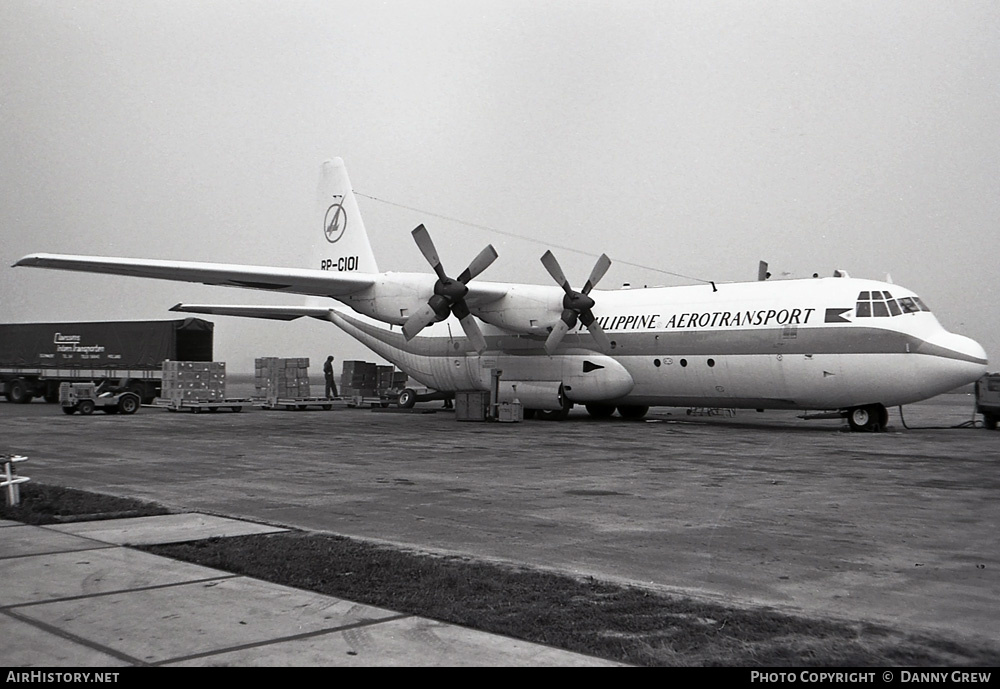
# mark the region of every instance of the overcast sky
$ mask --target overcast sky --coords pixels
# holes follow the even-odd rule
[[[321,162],[336,155],[345,159],[381,270],[430,270],[409,236],[414,226],[426,223],[450,272],[456,275],[487,242],[501,255],[481,280],[549,283],[538,256],[553,247],[571,281],[581,283],[602,251],[616,261],[601,286],[755,280],[758,260],[768,260],[776,279],[847,270],[853,277],[891,278],[921,295],[946,327],[982,342],[996,371],[1000,364],[1000,4],[993,0],[768,1],[496,0],[257,2],[2,0],[0,15],[0,322],[171,318],[174,303],[280,303],[274,294],[176,283],[8,267],[23,255],[39,251],[313,267],[295,242],[315,232],[314,197]],[[324,357],[378,359],[333,326],[312,320],[289,324],[216,317],[216,355],[234,373],[250,373],[256,356],[310,356],[316,378]]]

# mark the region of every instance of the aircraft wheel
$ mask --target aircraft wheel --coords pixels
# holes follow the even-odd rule
[[[537,417],[542,420],[550,420],[559,421],[564,420],[568,417],[570,409],[568,407],[557,410],[537,410]]]
[[[584,406],[591,417],[600,419],[609,418],[614,414],[615,406],[606,404],[588,404]]]
[[[984,425],[986,429],[991,430],[996,430],[997,428],[998,416],[991,414],[987,414],[983,414]]]
[[[95,403],[91,400],[83,400],[78,403],[77,407],[79,412],[83,415],[88,415],[92,414],[95,408]]]
[[[888,410],[882,405],[876,405],[878,409],[879,430],[885,431],[888,427],[889,421],[889,414]]]
[[[631,419],[641,419],[648,413],[649,407],[642,405],[619,405],[618,410],[619,414],[624,418]]]
[[[888,413],[881,404],[876,404],[853,408],[848,410],[847,417],[851,430],[857,432],[877,432],[884,428],[884,424],[887,420]]]
[[[397,399],[397,403],[398,407],[408,409],[413,407],[416,402],[416,394],[414,390],[407,388],[400,393]]]
[[[136,413],[140,407],[141,401],[139,396],[134,394],[128,393],[129,394],[124,394],[119,398],[118,409],[120,413],[128,415]]]
[[[523,419],[527,420],[534,419],[536,415],[536,409],[523,409]]]

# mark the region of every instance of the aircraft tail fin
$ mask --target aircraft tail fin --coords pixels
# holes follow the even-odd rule
[[[363,221],[342,159],[336,158],[323,162],[317,196],[317,206],[312,245],[312,263],[306,267],[327,270],[339,273],[379,273],[378,269]]]

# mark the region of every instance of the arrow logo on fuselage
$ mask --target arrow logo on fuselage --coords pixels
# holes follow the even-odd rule
[[[853,311],[853,308],[827,308],[825,314],[825,323],[847,323],[851,322],[850,319],[846,318],[843,314]]]

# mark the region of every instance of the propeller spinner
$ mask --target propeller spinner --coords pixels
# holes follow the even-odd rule
[[[586,326],[602,351],[610,350],[610,342],[592,312],[595,301],[588,295],[607,271],[611,264],[610,260],[605,254],[601,255],[594,267],[582,291],[578,292],[572,289],[559,264],[551,251],[547,251],[540,259],[548,272],[566,293],[563,299],[563,309],[560,319],[553,327],[545,343],[545,351],[551,355],[558,347],[566,333],[577,325],[578,320]]]
[[[409,317],[402,327],[403,333],[407,340],[412,339],[424,328],[432,323],[446,319],[450,313],[459,319],[465,333],[478,353],[484,351],[487,346],[484,336],[465,302],[465,297],[469,290],[467,283],[485,270],[499,256],[491,244],[487,246],[456,279],[448,277],[445,272],[429,234],[422,223],[411,233],[422,253],[439,277],[434,287],[434,294],[425,306]]]

